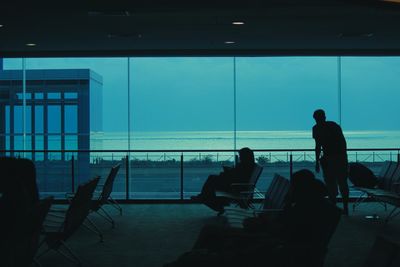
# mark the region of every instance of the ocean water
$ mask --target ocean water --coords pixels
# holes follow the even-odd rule
[[[130,148],[136,150],[155,150],[188,149],[192,150],[209,149],[213,150],[224,149],[233,149],[235,145],[233,132],[228,131],[201,131],[197,132],[132,132],[130,135],[130,144],[128,141],[128,133],[115,132],[91,133],[91,149],[108,150],[124,150]],[[236,134],[236,148],[247,147],[254,149],[314,149],[314,141],[312,138],[311,131],[238,131]],[[349,131],[344,133],[347,143],[348,148],[400,148],[400,131]]]
[[[210,150],[231,149],[245,147],[249,147],[252,149],[281,149],[285,150],[296,149],[314,149],[315,144],[310,131],[238,131],[236,134],[236,145],[234,142],[234,133],[226,131],[204,131],[200,132],[133,132],[130,136],[130,142],[128,142],[128,133],[108,132],[91,134],[91,150],[126,150],[130,147],[133,150]],[[395,160],[397,156],[397,150],[400,146],[400,131],[350,131],[344,133],[348,144],[348,148],[357,149],[364,148],[371,149],[371,151],[349,152],[349,160],[353,161],[357,160],[374,161]],[[160,161],[171,159],[179,160],[180,153],[169,152],[165,153],[161,152],[136,152],[130,155],[137,159],[144,159]],[[198,159],[207,156],[214,160],[233,160],[233,152],[185,152],[185,160]],[[288,152],[257,152],[255,157],[266,156],[271,161],[288,161]],[[127,155],[123,152],[96,152],[91,154],[91,158],[115,159]],[[293,152],[294,160],[298,161],[305,160],[314,161],[314,151],[307,152]],[[372,149],[389,148],[393,151],[373,151]]]

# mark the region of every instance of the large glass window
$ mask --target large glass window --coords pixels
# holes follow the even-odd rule
[[[25,153],[20,156],[31,157],[37,164],[41,192],[59,192],[61,197],[81,182],[96,175],[106,178],[112,165],[122,163],[114,187],[114,197],[119,198],[153,198],[186,199],[200,191],[202,185],[209,174],[219,173],[224,165],[234,165],[234,153],[214,150],[231,150],[246,147],[263,151],[256,151],[256,160],[264,169],[259,185],[261,189],[266,188],[275,171],[289,178],[290,161],[293,171],[302,168],[314,168],[314,151],[293,151],[294,149],[314,149],[311,129],[314,124],[312,114],[315,109],[322,108],[327,112],[327,119],[341,123],[349,148],[395,148],[399,145],[400,134],[396,100],[400,97],[399,57],[178,57],[70,58],[26,58],[26,94],[23,93],[22,59],[4,59],[4,70],[0,70],[0,114],[3,118],[0,122],[0,146],[4,149],[37,149],[45,152]],[[395,160],[397,151],[349,151],[350,161],[361,161],[376,169],[385,160]],[[61,150],[52,154],[47,150]],[[71,153],[64,150],[80,150]]]
[[[233,148],[233,65],[232,58],[131,58],[130,64],[131,92],[131,124],[132,128],[131,143],[131,148],[149,150],[168,150],[229,149]],[[133,155],[132,185],[133,197],[140,197],[145,193],[147,198],[150,191],[156,196],[178,198],[180,193],[180,167],[181,153],[165,152],[163,153],[137,153]],[[200,190],[199,183],[193,181],[204,181],[210,172],[221,172],[221,166],[215,153],[188,152],[183,154],[184,169],[185,175],[184,192],[187,197]],[[143,161],[160,168],[143,168]]]
[[[400,58],[396,57],[342,57],[342,108],[343,126],[347,131],[347,136],[349,147],[358,148],[398,147],[400,135],[399,131],[400,121],[400,117],[395,115],[398,113],[398,99],[400,99]]]
[[[312,116],[314,110],[321,108],[325,110],[329,119],[337,121],[338,117],[338,98],[337,57],[267,57],[245,58],[238,57],[236,61],[237,121],[237,148],[248,147],[255,149],[309,149],[314,147],[311,131],[314,121]],[[260,164],[265,166],[259,183],[262,188],[266,188],[276,172],[289,178],[290,153],[286,151],[279,152],[262,152],[256,153],[256,158]],[[314,153],[293,152],[292,159],[294,163],[294,170],[302,168],[312,168]]]

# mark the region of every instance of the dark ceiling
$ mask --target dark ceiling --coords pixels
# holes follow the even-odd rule
[[[197,4],[188,1],[170,0],[157,0],[122,2],[118,1],[79,1],[51,1],[30,1],[25,5],[9,1],[0,8],[0,44],[0,56],[7,57],[30,56],[67,56],[186,55],[324,55],[351,54],[400,55],[400,5],[383,1],[297,0],[243,0],[243,2],[222,0],[202,1]],[[233,25],[232,21],[243,21],[245,25]],[[37,46],[27,46],[30,42]]]

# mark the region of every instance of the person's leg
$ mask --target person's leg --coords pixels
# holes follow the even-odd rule
[[[335,175],[335,174],[332,170],[332,168],[330,168],[331,165],[332,164],[327,162],[324,166],[322,166],[324,180],[328,191],[328,197],[330,201],[334,204],[336,204],[337,200],[336,198],[338,194],[338,188],[337,181]]]
[[[197,195],[191,197],[192,200],[201,201],[202,201],[205,199],[215,196],[215,190],[216,184],[218,181],[218,176],[216,175],[209,175],[202,188],[200,193]]]
[[[342,197],[343,205],[343,210],[345,215],[348,215],[348,211],[349,193],[349,188],[347,180],[347,160],[340,165],[342,166],[338,166],[338,172],[337,179],[340,192]]]
[[[202,190],[200,194],[191,198],[193,200],[201,201],[204,204],[210,208],[218,212],[222,212],[227,204],[227,200],[223,198],[217,198],[215,194],[217,190],[225,191],[227,187],[228,182],[228,177],[223,175],[210,175],[204,184]]]
[[[202,196],[207,197],[214,195],[215,195],[215,189],[217,185],[218,181],[218,175],[209,175],[207,179],[202,188],[201,193]]]

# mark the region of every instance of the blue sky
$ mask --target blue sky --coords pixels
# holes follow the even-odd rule
[[[234,66],[232,57],[202,57],[166,58],[130,58],[130,72],[128,73],[128,58],[34,58],[26,60],[27,69],[57,69],[88,68],[103,76],[103,131],[126,131],[128,127],[128,99],[131,104],[131,129],[135,131],[186,131],[233,130],[234,124]],[[246,58],[238,57],[236,61],[236,124],[238,130],[308,130],[313,126],[312,112],[319,107],[326,110],[328,119],[338,121],[338,59],[334,57],[258,57]],[[400,57],[342,57],[342,127],[346,130],[400,130],[400,119],[398,115],[398,102],[400,95]],[[21,59],[5,59],[4,69],[21,69]],[[130,99],[128,96],[128,74],[130,79]]]

